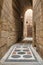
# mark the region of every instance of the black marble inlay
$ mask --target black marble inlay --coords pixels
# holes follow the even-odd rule
[[[25,52],[18,52],[18,54],[25,54]]]
[[[28,48],[28,46],[23,46],[23,48]]]
[[[22,50],[15,50],[17,52]]]
[[[29,48],[25,46],[24,46],[23,48]]]
[[[18,55],[13,55],[10,57],[15,58],[20,58],[20,56]]]
[[[32,56],[30,55],[25,55],[22,57],[27,58],[32,58]]]
[[[24,49],[23,51],[27,51],[26,52],[30,50],[25,49],[27,50]]]

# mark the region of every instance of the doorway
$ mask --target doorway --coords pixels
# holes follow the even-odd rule
[[[28,25],[27,26],[27,37],[32,37],[32,26]]]
[[[33,14],[33,10],[31,9],[29,9],[25,11],[24,18],[24,31],[23,35],[25,40],[29,39],[27,40],[33,40],[32,33],[33,21],[32,23]]]

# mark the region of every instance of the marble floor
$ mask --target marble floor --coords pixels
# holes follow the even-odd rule
[[[30,65],[28,64],[33,65],[37,65],[35,64],[40,65],[41,65],[43,61],[42,60],[42,59],[36,51],[32,46],[33,45],[27,44],[18,43],[18,44],[13,45],[5,55],[1,60],[0,62],[4,65],[7,65],[5,64],[10,65],[10,64],[13,65],[24,65],[22,64],[26,65]]]

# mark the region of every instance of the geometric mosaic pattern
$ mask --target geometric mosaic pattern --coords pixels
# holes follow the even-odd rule
[[[32,53],[32,49],[28,46],[30,45],[20,44],[16,44],[18,45],[15,45],[13,49],[6,60],[8,62],[37,62],[37,60],[33,52]]]

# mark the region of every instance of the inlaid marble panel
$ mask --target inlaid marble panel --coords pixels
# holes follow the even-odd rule
[[[34,62],[33,61],[37,62],[37,60],[33,52],[32,53],[32,49],[28,46],[30,45],[22,45],[18,44],[16,45],[15,45],[13,49],[6,60],[8,63],[8,61],[11,62],[11,61],[16,62],[30,62],[28,61],[32,62],[30,61]]]

